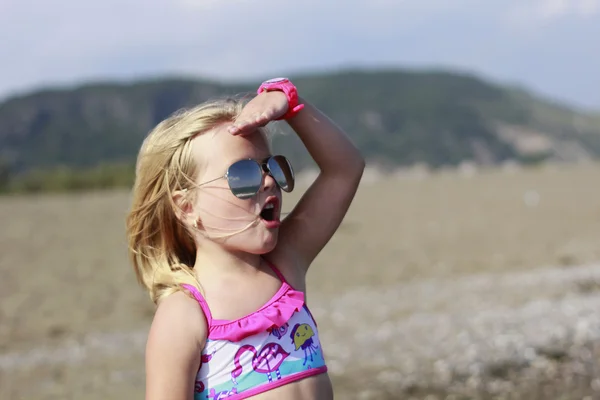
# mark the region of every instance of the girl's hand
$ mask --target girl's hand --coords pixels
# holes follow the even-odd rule
[[[247,103],[242,112],[229,129],[229,132],[235,135],[241,135],[253,132],[256,128],[264,126],[270,122],[280,117],[286,113],[288,109],[288,103],[286,95],[280,91],[272,91],[268,92],[263,92]]]

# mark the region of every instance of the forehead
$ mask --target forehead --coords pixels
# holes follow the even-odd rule
[[[241,136],[235,136],[226,131],[230,124],[223,124],[210,131],[196,137],[193,142],[193,150],[194,158],[199,163],[200,169],[200,175],[209,176],[223,174],[232,163],[241,159],[264,159],[270,155],[270,148],[266,136],[258,130],[247,135]]]

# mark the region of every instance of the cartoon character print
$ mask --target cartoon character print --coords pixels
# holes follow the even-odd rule
[[[215,392],[214,388],[211,388],[208,395],[207,394],[207,398],[215,400],[221,400],[231,396],[237,394],[237,389],[235,388],[230,389],[232,390],[226,391]]]
[[[289,355],[278,343],[271,342],[267,344],[258,351],[253,345],[245,345],[240,348],[235,355],[234,360],[235,367],[231,374],[232,381],[234,385],[237,385],[237,379],[242,373],[243,368],[240,362],[241,355],[247,351],[253,353],[252,363],[252,367],[255,372],[266,374],[269,382],[273,382],[272,373],[275,373],[277,379],[281,379],[279,368],[283,362]]]
[[[276,327],[271,329],[270,332],[270,333],[278,339],[280,339],[287,333],[289,325],[290,324],[286,323],[285,324],[278,328]]]
[[[317,353],[318,346],[314,344],[313,338],[315,334],[312,328],[309,324],[304,323],[302,324],[296,324],[293,328],[290,334],[290,338],[292,339],[292,344],[296,345],[295,346],[295,351],[300,349],[304,350],[304,360],[303,365],[307,364],[309,356],[312,363],[313,359],[313,355]]]
[[[196,380],[195,383],[195,393],[200,393],[204,392],[205,388],[205,387],[204,383],[200,380]]]
[[[200,370],[201,369],[203,364],[208,363],[212,358],[215,352],[215,350],[210,354],[205,354],[201,355],[200,365],[199,366],[198,370]],[[205,388],[205,387],[204,383],[200,380],[197,379],[195,382],[195,391],[196,393],[200,393],[204,392]]]

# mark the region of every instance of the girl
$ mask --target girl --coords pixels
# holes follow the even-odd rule
[[[288,79],[280,78],[261,83],[257,95],[245,105],[235,100],[213,101],[176,114],[158,124],[144,141],[138,156],[132,206],[127,221],[130,256],[139,281],[148,291],[157,308],[149,333],[146,351],[146,400],[205,399],[332,399],[333,393],[316,324],[305,302],[306,278],[308,267],[338,228],[354,197],[365,165],[362,157],[340,128],[298,95],[295,87]],[[286,219],[280,222],[282,191],[291,192],[294,187],[293,168],[284,156],[271,154],[264,127],[272,120],[285,120],[298,135],[320,168],[320,174]]]

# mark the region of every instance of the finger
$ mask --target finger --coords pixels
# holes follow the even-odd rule
[[[255,126],[264,126],[269,122],[271,121],[271,114],[266,112],[256,116],[255,122]]]
[[[241,135],[248,132],[249,131],[249,127],[246,125],[242,126],[233,126],[229,128],[229,132],[234,135]]]
[[[236,122],[235,125],[236,129],[235,130],[239,132],[248,132],[253,130],[260,126],[264,126],[270,120],[265,115],[259,114],[245,120]]]
[[[254,125],[258,122],[260,121],[261,115],[260,113],[252,113],[254,114],[244,116],[236,122],[236,125],[241,126],[245,126]]]
[[[234,124],[228,128],[229,132],[233,134],[241,134],[246,133],[250,131],[258,125],[254,122],[250,121],[239,121]]]
[[[243,120],[239,120],[235,122],[228,128],[229,133],[235,134],[239,133],[244,130],[247,126],[248,122]]]
[[[268,121],[269,121],[270,117],[269,118],[269,113],[265,112],[264,113],[258,114],[256,117],[256,122],[259,123],[264,123]]]

